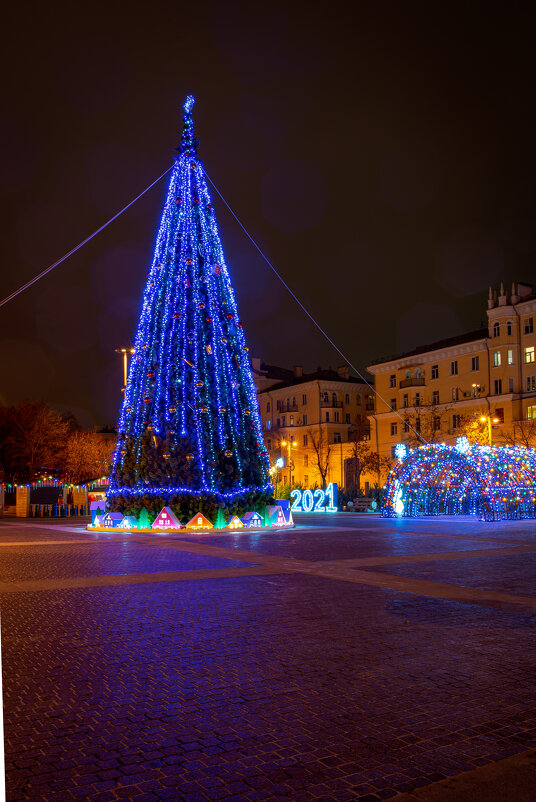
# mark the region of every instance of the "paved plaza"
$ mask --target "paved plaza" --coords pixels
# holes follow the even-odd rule
[[[0,591],[8,800],[189,800],[317,800],[438,799],[458,775],[477,778],[488,770],[488,792],[468,798],[494,799],[489,788],[500,788],[501,765],[528,783],[536,777],[530,751],[536,744],[536,521],[484,523],[468,519],[383,520],[376,516],[341,514],[298,517],[297,529],[256,534],[150,535],[89,533],[73,519],[61,522],[0,520]],[[524,799],[518,790],[503,799]],[[454,790],[447,799],[466,799]]]

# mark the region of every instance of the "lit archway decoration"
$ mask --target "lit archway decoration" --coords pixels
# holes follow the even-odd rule
[[[410,517],[447,514],[452,515],[474,515],[484,521],[511,519],[536,518],[536,450],[519,447],[492,447],[469,444],[465,438],[460,438],[455,447],[442,444],[429,444],[405,453],[399,450],[399,460],[389,476],[385,489],[382,513],[384,517]]]

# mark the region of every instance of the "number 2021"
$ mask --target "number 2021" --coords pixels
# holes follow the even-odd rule
[[[291,508],[291,512],[328,512],[337,511],[337,487],[336,483],[330,483],[325,490],[317,488],[313,491],[308,489],[302,490],[297,488],[292,490],[290,495],[293,500]]]

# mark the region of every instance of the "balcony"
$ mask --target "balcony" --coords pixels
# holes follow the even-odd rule
[[[289,404],[285,405],[283,404],[278,408],[276,408],[276,412],[279,413],[295,412],[299,409],[297,404]]]
[[[326,408],[343,408],[343,404],[342,402],[334,401],[327,401],[321,400],[320,405],[321,407]]]
[[[411,377],[399,381],[399,388],[404,388],[418,386],[425,386],[425,377]]]

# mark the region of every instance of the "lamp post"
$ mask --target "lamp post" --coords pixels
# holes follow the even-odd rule
[[[297,441],[281,441],[281,446],[287,447],[288,462],[289,474],[289,486],[292,487],[292,468],[293,464],[291,454],[292,449],[297,447]]]
[[[492,446],[492,423],[496,424],[499,423],[499,419],[495,417],[492,419],[490,414],[486,416],[481,416],[480,419],[481,422],[486,423],[487,421],[488,431],[488,442],[489,446]]]
[[[122,392],[124,392],[126,387],[128,376],[128,354],[132,355],[136,352],[134,347],[127,348],[115,349],[115,352],[123,356],[123,363],[124,381],[123,385]]]

